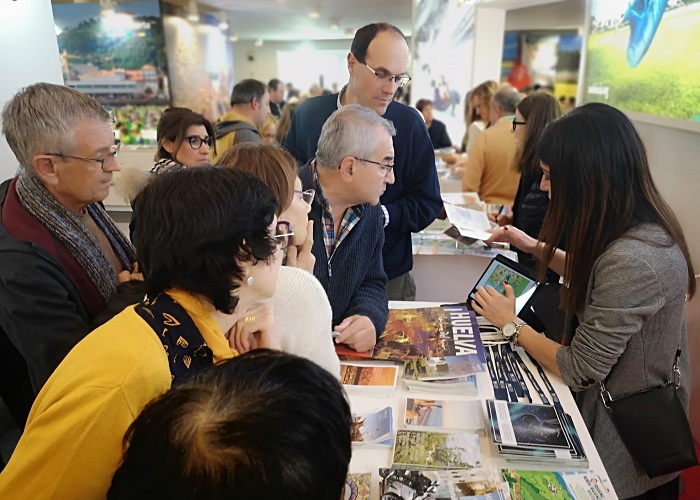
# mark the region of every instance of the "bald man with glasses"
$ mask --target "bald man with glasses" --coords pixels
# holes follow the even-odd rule
[[[411,233],[421,231],[435,219],[442,208],[433,147],[423,119],[416,110],[393,100],[396,91],[412,79],[407,73],[409,50],[404,36],[398,28],[386,23],[374,23],[366,26],[357,31],[347,58],[349,81],[339,94],[330,95],[307,99],[295,113],[291,128],[284,142],[284,147],[303,164],[314,156],[323,124],[333,112],[349,104],[359,104],[373,110],[380,116],[392,122],[396,129],[393,144],[395,156],[393,166],[394,183],[387,186],[381,200],[385,238],[383,253],[384,268],[389,280],[387,284],[388,298],[394,300],[415,300],[415,284],[410,273],[413,264],[411,238]]]

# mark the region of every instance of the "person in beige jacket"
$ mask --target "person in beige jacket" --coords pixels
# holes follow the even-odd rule
[[[490,120],[492,124],[488,129],[478,136],[474,145],[470,152],[463,170],[462,185],[464,192],[477,192],[482,201],[488,203],[512,206],[516,195],[520,176],[518,171],[513,168],[515,153],[515,141],[512,130],[515,108],[521,98],[519,93],[515,88],[508,86],[500,89],[494,94],[490,104]]]

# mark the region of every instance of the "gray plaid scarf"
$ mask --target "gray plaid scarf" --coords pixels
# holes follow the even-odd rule
[[[117,283],[117,276],[107,257],[95,238],[78,218],[57,201],[46,189],[39,179],[27,173],[23,170],[18,177],[16,191],[23,208],[62,242],[81,266],[98,290],[105,302],[109,303],[116,293]],[[87,205],[87,211],[99,228],[103,231],[124,269],[131,269],[131,265],[136,259],[134,248],[99,202]]]

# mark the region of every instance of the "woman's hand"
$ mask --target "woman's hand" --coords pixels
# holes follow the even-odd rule
[[[500,226],[504,226],[511,225],[513,222],[513,215],[511,214],[501,214],[503,213],[499,214],[495,217],[495,222]]]
[[[484,242],[488,244],[495,242],[506,242],[527,253],[533,253],[537,246],[538,240],[529,236],[524,232],[514,226],[508,225],[491,230],[492,236]]]
[[[292,267],[297,267],[305,270],[313,274],[313,271],[315,263],[315,257],[312,253],[313,239],[313,220],[308,220],[307,225],[306,237],[300,249],[294,246],[290,246],[287,250],[286,265]]]
[[[476,295],[476,300],[472,300],[472,306],[475,311],[483,316],[491,323],[501,329],[508,323],[516,319],[515,308],[515,297],[512,287],[506,282],[504,283],[505,297],[491,286],[484,287],[478,287]]]
[[[261,348],[280,349],[280,344],[276,334],[272,305],[259,303],[248,309],[243,317],[237,321],[235,325],[229,331],[228,338],[230,347],[234,348],[241,354],[257,348]]]
[[[127,270],[121,271],[117,276],[118,282],[118,286],[129,281],[144,281],[144,277],[142,273],[138,270],[138,262],[133,262],[132,267],[133,271]]]

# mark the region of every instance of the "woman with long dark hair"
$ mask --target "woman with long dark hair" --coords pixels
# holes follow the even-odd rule
[[[690,372],[684,311],[686,296],[695,293],[694,273],[686,241],[677,219],[658,191],[652,179],[643,143],[628,118],[618,110],[607,105],[595,103],[584,106],[553,122],[546,128],[538,148],[543,174],[541,188],[550,195],[550,205],[538,240],[511,225],[500,229],[496,238],[533,255],[543,263],[542,276],[548,267],[564,277],[566,286],[561,288],[561,303],[567,314],[575,317],[578,323],[568,344],[563,346],[539,334],[515,316],[513,290],[505,283],[506,297],[489,287],[478,290],[474,309],[500,328],[513,343],[522,347],[546,368],[558,375],[575,392],[579,408],[619,498],[676,498],[678,494],[678,472],[651,479],[628,451],[600,397],[600,382],[605,381],[606,388],[614,398],[661,386],[670,379],[677,348],[681,350],[679,365],[682,381],[689,380]],[[689,397],[688,385],[684,382],[677,391],[687,413]],[[555,247],[559,242],[564,242],[567,252]]]

